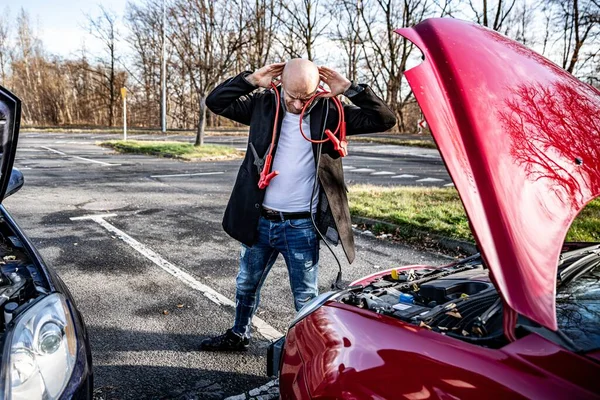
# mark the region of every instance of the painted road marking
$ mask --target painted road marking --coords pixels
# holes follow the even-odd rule
[[[392,162],[392,160],[388,158],[375,157],[371,157],[359,155],[354,155],[353,153],[352,157],[353,159],[358,158],[364,159],[367,160],[381,161],[388,162]]]
[[[161,178],[176,177],[195,176],[213,175],[224,174],[224,172],[207,172],[205,173],[199,173],[183,174],[163,175],[154,175],[150,177],[152,178]]]
[[[343,169],[346,170],[354,169],[357,167],[349,166],[343,166]]]
[[[376,171],[374,169],[364,168],[358,168],[360,169],[355,169],[350,172],[365,173],[371,173]]]
[[[85,145],[89,144],[89,142],[73,141],[72,141],[57,140],[52,143],[59,144],[70,144]]]
[[[444,180],[442,179],[437,178],[433,178],[427,177],[429,178],[425,178],[417,180],[415,181],[417,182],[440,182]]]
[[[259,387],[238,395],[228,397],[223,400],[245,400],[249,398],[251,399],[254,398],[264,400],[269,400],[279,398],[279,379],[274,379]],[[248,397],[246,396],[246,392],[248,395]]]
[[[122,164],[120,164],[106,163],[106,162],[95,160],[77,156],[70,155],[61,151],[53,149],[49,147],[41,146],[41,148],[42,148],[60,155],[86,161],[100,164],[106,166],[118,166]]]
[[[388,175],[392,175],[396,174],[394,172],[384,171],[377,171],[379,172],[374,172],[370,174],[373,176]]]
[[[416,178],[419,176],[407,174],[402,174],[400,175],[392,176],[392,178]]]
[[[160,255],[116,227],[104,220],[104,218],[117,215],[115,214],[101,214],[76,217],[71,218],[73,221],[86,220],[94,221],[116,236],[162,269],[178,279],[188,286],[200,292],[211,301],[220,306],[230,307],[235,309],[235,303],[226,297],[200,282],[191,275],[163,258]],[[284,335],[259,317],[254,316],[252,322],[260,334],[268,340],[276,340]]]
[[[118,215],[113,213],[111,214],[104,214],[86,215],[78,217],[72,217],[69,219],[73,221],[86,220],[92,220],[95,218],[103,218],[114,217]]]
[[[446,187],[454,187],[454,183],[449,183],[447,184],[443,185]]]

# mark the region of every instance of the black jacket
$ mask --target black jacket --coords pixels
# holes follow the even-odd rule
[[[249,126],[249,143],[253,144],[260,157],[265,156],[272,137],[273,121],[276,109],[276,97],[272,89],[254,92],[256,88],[243,78],[250,72],[245,72],[223,82],[210,93],[206,100],[206,105],[212,112]],[[317,216],[317,225],[322,233],[330,241],[336,244],[340,241],[350,264],[354,259],[355,253],[349,209],[341,159],[329,141],[320,146],[313,143],[313,152],[317,164],[317,153],[321,153],[318,175],[321,186]],[[249,246],[255,243],[257,236],[257,228],[265,191],[258,188],[259,175],[249,146],[239,171],[223,220],[223,228],[233,238]],[[396,122],[394,114],[384,102],[376,96],[368,86],[360,85],[364,89],[350,98],[354,105],[345,105],[344,110],[347,127],[347,135],[382,132],[394,126]],[[338,111],[332,101],[319,99],[310,112],[310,131],[312,139],[320,139],[324,131],[324,124],[333,131],[338,122]],[[279,114],[277,143],[284,113],[282,107]],[[275,146],[273,157],[277,150]]]

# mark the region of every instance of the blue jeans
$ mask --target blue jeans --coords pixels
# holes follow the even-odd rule
[[[279,253],[283,254],[288,270],[290,283],[294,299],[294,304],[297,311],[318,294],[317,280],[318,276],[319,246],[316,232],[310,218],[279,221],[271,221],[261,217],[259,221],[257,242],[251,247],[242,244],[240,256],[240,267],[236,282],[236,312],[233,332],[239,335],[250,337],[250,325],[252,317],[259,304],[261,288],[267,275],[277,258]]]

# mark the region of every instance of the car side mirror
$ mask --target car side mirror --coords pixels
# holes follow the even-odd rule
[[[24,177],[21,171],[17,168],[13,168],[11,174],[7,188],[4,198],[6,198],[20,190],[24,183]]]

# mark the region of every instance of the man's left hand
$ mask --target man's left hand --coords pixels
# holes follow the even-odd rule
[[[320,66],[319,69],[320,79],[329,86],[330,92],[321,97],[327,98],[336,96],[343,93],[351,87],[351,81],[346,78],[342,75],[336,71],[330,68],[324,66]]]

